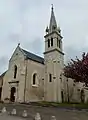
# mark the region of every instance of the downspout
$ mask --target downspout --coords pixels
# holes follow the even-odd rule
[[[25,97],[26,99],[25,93],[26,95],[26,87],[27,75],[27,59],[25,59],[25,77],[24,90],[24,104],[25,102]]]

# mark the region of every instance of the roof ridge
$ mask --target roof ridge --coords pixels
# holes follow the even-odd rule
[[[6,74],[7,70],[1,74],[0,77],[2,77]]]

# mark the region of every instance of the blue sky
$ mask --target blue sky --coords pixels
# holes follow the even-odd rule
[[[75,58],[75,56],[79,56],[83,53],[81,52],[88,52],[88,4],[88,0],[40,0],[0,0],[0,52],[0,73],[4,72],[8,67],[8,63],[9,59],[10,58],[18,43],[20,42],[21,46],[21,47],[41,56],[43,56],[44,48],[44,41],[45,29],[48,24],[49,24],[51,8],[51,5],[53,2],[54,6],[54,10],[57,22],[60,27],[62,32],[64,49],[65,55],[65,62],[66,62],[71,58]]]

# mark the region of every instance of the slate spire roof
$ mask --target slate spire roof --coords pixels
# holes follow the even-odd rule
[[[50,23],[49,28],[49,32],[52,32],[53,27],[57,28],[57,24],[54,13],[53,8],[54,10],[53,5],[52,3],[51,14]]]

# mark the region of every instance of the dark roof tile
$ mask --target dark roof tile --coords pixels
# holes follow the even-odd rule
[[[44,58],[41,57],[27,51],[23,49],[22,49],[25,54],[28,60],[29,59],[30,59],[39,63],[44,64]]]

